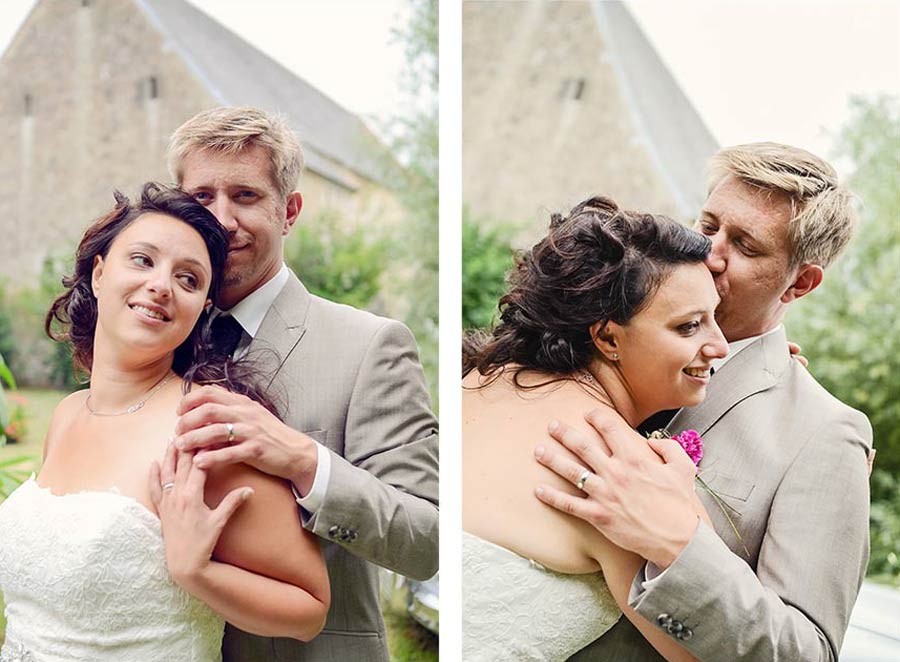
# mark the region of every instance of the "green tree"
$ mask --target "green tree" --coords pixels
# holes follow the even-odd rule
[[[466,209],[463,215],[462,238],[462,321],[464,329],[490,328],[494,323],[499,299],[506,290],[505,278],[507,273],[513,266],[513,252],[508,241],[511,231],[509,227],[486,223],[472,218]]]
[[[836,157],[849,160],[855,168],[848,184],[861,200],[860,228],[845,255],[829,268],[821,288],[794,306],[787,321],[791,338],[802,344],[810,361],[810,369],[823,386],[841,400],[866,413],[873,426],[875,445],[878,451],[873,478],[872,558],[869,572],[886,573],[900,579],[900,480],[900,308],[896,291],[900,276],[900,102],[897,98],[884,97],[873,99],[853,98],[850,119],[838,135]]]
[[[405,26],[394,33],[404,46],[406,63],[401,84],[408,98],[407,113],[390,122],[391,147],[404,166],[398,182],[397,191],[405,211],[405,219],[399,239],[394,242],[396,259],[411,267],[408,282],[409,311],[406,320],[419,342],[421,358],[434,403],[437,404],[438,356],[438,218],[439,198],[438,194],[439,156],[438,121],[438,3],[434,0],[411,0],[409,4],[410,16]]]
[[[287,242],[285,248],[285,261],[302,279],[306,287],[313,293],[328,299],[360,308],[370,308],[380,288],[379,284],[385,268],[387,249],[384,239],[374,237],[369,229],[360,227],[350,228],[342,222],[336,213],[325,211],[310,222],[299,226]]]

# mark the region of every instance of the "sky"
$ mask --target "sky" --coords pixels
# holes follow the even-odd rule
[[[893,0],[757,0],[748,3],[735,0],[680,0],[676,3],[653,0],[626,0],[653,45],[722,146],[770,139],[803,147],[826,158],[832,157],[834,135],[848,116],[848,100],[852,94],[874,95],[885,93],[900,97],[900,2]]]
[[[387,118],[401,114],[404,97],[398,84],[404,63],[403,46],[392,37],[391,29],[402,26],[407,11],[405,0],[252,0],[188,0],[193,4],[348,109],[369,119],[373,117]],[[16,30],[37,0],[0,0],[0,52],[4,51]]]

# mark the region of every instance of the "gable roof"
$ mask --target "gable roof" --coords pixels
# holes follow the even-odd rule
[[[311,85],[210,17],[184,0],[134,0],[136,4],[161,33],[211,95],[222,105],[251,105],[284,115],[301,139],[308,168],[344,187],[351,189],[358,188],[328,160],[334,161],[372,181],[383,182],[385,178],[377,162],[385,149],[357,116],[345,109]]]
[[[702,207],[706,197],[702,181],[697,173],[704,173],[709,160],[719,149],[718,143],[653,47],[623,2],[608,0],[593,0],[594,14],[606,47],[606,54],[617,77],[638,133],[668,184],[683,215],[692,214]]]

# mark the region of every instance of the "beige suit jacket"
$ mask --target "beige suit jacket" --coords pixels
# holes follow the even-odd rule
[[[438,430],[412,335],[403,324],[313,296],[293,274],[271,307],[249,349],[265,366],[262,372],[273,376],[273,390],[286,423],[324,444],[331,452],[331,472],[324,502],[314,515],[300,510],[304,527],[321,537],[331,585],[332,601],[325,628],[311,643],[252,636],[228,626],[223,647],[224,662],[253,662],[267,660],[355,660],[388,661],[384,624],[380,613],[377,566],[384,566],[411,578],[425,579],[436,573],[438,565]]]
[[[873,441],[868,418],[829,395],[788,352],[784,330],[763,336],[735,356],[712,377],[707,398],[700,406],[680,411],[668,427],[672,433],[695,428],[705,440],[701,474],[713,490],[737,513],[731,516],[747,548],[746,553],[721,509],[705,491],[698,491],[713,521],[715,531],[702,524],[686,549],[648,590],[641,587],[642,571],[632,586],[631,605],[652,623],[675,621],[692,633],[682,644],[703,662],[748,660],[806,662],[836,660],[867,565],[869,494],[866,457]],[[577,660],[662,660],[625,618],[606,635],[570,659]]]

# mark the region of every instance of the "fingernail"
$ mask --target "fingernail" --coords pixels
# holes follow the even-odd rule
[[[544,489],[543,487],[540,487],[536,488],[535,492],[537,496],[542,496],[544,493]]]
[[[242,499],[245,500],[249,498],[254,494],[254,490],[251,488],[245,489],[242,495]]]
[[[176,443],[176,447],[180,450],[184,450],[185,446],[186,445],[184,440],[180,440]]]
[[[551,420],[548,426],[548,429],[551,433],[556,432],[559,427],[559,422],[556,420]]]
[[[171,446],[174,442],[174,437],[170,436],[168,439],[168,445]]]
[[[535,457],[539,459],[543,457],[545,450],[546,449],[542,446],[538,446],[534,451]]]

